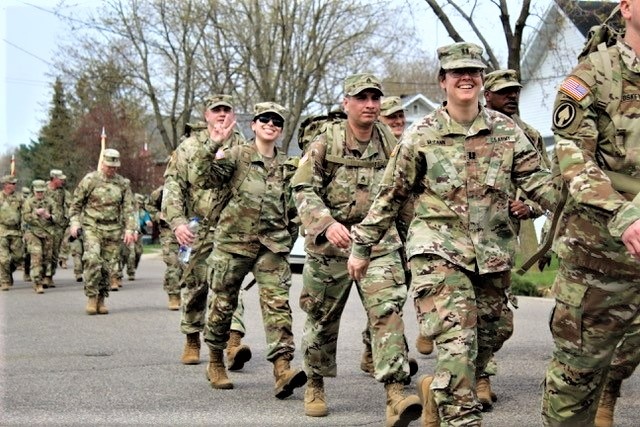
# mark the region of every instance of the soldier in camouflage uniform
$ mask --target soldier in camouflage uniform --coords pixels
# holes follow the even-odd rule
[[[30,271],[30,256],[27,249],[27,245],[24,242],[24,237],[23,239],[23,244],[22,246],[23,250],[23,254],[22,256],[23,260],[22,264],[23,268],[23,281],[27,282],[31,282]],[[21,191],[23,203],[27,198],[31,197],[32,193],[30,187],[22,187]],[[25,227],[23,223],[21,227],[22,236],[24,236]]]
[[[228,200],[221,211],[214,238],[215,246],[209,260],[212,293],[204,339],[210,350],[210,361],[206,373],[212,388],[229,389],[234,387],[228,378],[221,354],[227,345],[233,313],[238,303],[238,296],[244,277],[251,271],[259,288],[260,302],[267,342],[267,359],[274,364],[275,396],[280,399],[290,396],[295,388],[302,386],[306,380],[305,372],[290,367],[295,348],[292,327],[292,314],[289,302],[289,291],[291,284],[291,273],[288,256],[298,233],[296,209],[291,197],[290,183],[297,161],[287,159],[286,153],[276,148],[276,142],[283,133],[285,108],[271,101],[255,104],[251,127],[255,134],[252,144],[224,149],[222,144],[236,124],[230,116],[221,124],[210,129],[208,155],[200,159],[197,166],[202,175],[202,185],[211,188],[225,186],[230,189]]]
[[[85,310],[88,315],[108,314],[108,309],[105,304],[120,268],[120,249],[122,244],[130,244],[135,241],[137,226],[132,193],[127,179],[116,173],[117,169],[120,165],[120,153],[114,149],[105,149],[100,170],[88,173],[79,183],[74,193],[70,211],[71,228],[70,235],[76,239],[81,228],[83,241],[83,261],[84,291],[88,299]]]
[[[390,127],[394,136],[399,139],[404,131],[406,126],[406,122],[405,111],[403,107],[401,98],[397,96],[387,96],[382,99],[379,118],[380,121]]]
[[[204,108],[205,126],[193,131],[174,151],[166,168],[162,205],[162,211],[165,221],[169,223],[179,244],[188,246],[194,244],[189,264],[185,268],[181,286],[182,295],[181,332],[186,335],[186,341],[181,360],[183,364],[199,364],[200,341],[200,332],[204,330],[209,286],[206,260],[213,249],[214,231],[220,207],[220,199],[224,198],[226,190],[218,188],[214,189],[203,189],[194,185],[194,180],[197,176],[196,162],[206,154],[211,143],[209,136],[212,128],[220,125],[229,117],[235,121],[231,95],[213,95],[205,99]],[[227,360],[230,370],[240,370],[251,357],[251,349],[240,342],[245,333],[245,327],[243,321],[243,305],[240,301],[237,311],[234,315],[227,350]],[[244,138],[239,132],[233,131],[223,143],[224,148],[245,144]],[[189,219],[194,216],[199,217],[201,225],[196,236],[188,229]]]
[[[64,184],[66,177],[62,171],[58,169],[52,169],[50,172],[50,179],[47,183],[47,197],[51,198],[58,206],[63,215],[63,220],[55,226],[53,236],[53,253],[52,277],[55,275],[59,262],[59,255],[63,237],[68,224],[67,214],[68,216],[68,193],[64,188]],[[47,278],[43,284],[43,288],[55,287],[52,278]]]
[[[305,414],[309,416],[324,416],[328,414],[323,378],[337,376],[336,349],[340,321],[353,281],[349,276],[346,263],[351,245],[349,230],[364,218],[377,191],[385,166],[396,143],[395,138],[388,127],[377,122],[382,94],[380,81],[374,75],[365,73],[350,76],[345,79],[343,107],[348,119],[328,123],[317,138],[312,141],[302,159],[292,183],[299,215],[306,231],[305,246],[307,256],[303,271],[303,288],[300,300],[301,308],[307,313],[302,344],[306,371],[309,378],[305,395]],[[356,285],[367,313],[372,341],[374,377],[384,384],[387,396],[386,416],[388,425],[405,425],[420,416],[421,406],[417,396],[404,396],[404,382],[409,378],[409,366],[402,313],[407,294],[401,251],[403,245],[397,227],[391,227],[374,250],[373,264],[369,274],[356,280]]]
[[[23,250],[23,246],[21,226],[21,221],[23,200],[21,194],[15,191],[17,182],[16,178],[10,175],[6,175],[1,178],[2,190],[0,193],[0,290],[4,291],[8,291],[13,284],[13,273],[22,262]]]
[[[625,23],[626,33],[616,44],[601,52],[593,52],[577,65],[561,85],[555,103],[552,121],[556,144],[554,168],[558,167],[568,191],[567,201],[562,212],[561,226],[554,245],[561,264],[553,286],[556,302],[551,321],[551,329],[555,346],[552,360],[547,369],[543,399],[543,421],[546,426],[593,425],[598,403],[613,356],[636,358],[625,351],[615,354],[625,336],[633,340],[631,344],[637,354],[640,329],[640,205],[637,195],[640,185],[640,122],[637,118],[640,107],[640,4],[636,1],[620,0],[620,11]],[[610,405],[618,397],[619,389],[605,389]],[[596,425],[611,425],[613,420],[599,413]],[[620,381],[623,376],[618,371],[612,379]],[[628,181],[627,189],[621,186],[620,181]],[[612,404],[608,416],[614,414]]]
[[[44,283],[51,283],[51,278],[53,274],[53,255],[54,235],[64,219],[63,213],[58,202],[48,197],[46,182],[42,180],[33,180],[32,186],[34,194],[24,202],[22,213],[22,221],[25,227],[24,239],[31,259],[31,277],[35,291],[39,294],[44,293]]]
[[[420,334],[434,338],[438,351],[434,376],[423,376],[419,381],[419,391],[424,409],[422,423],[429,426],[450,425],[480,426],[482,406],[474,393],[476,374],[483,372],[490,357],[503,343],[496,331],[507,297],[515,236],[509,201],[515,197],[513,189],[520,186],[529,197],[552,208],[555,196],[549,171],[542,169],[540,155],[513,121],[502,114],[483,108],[479,102],[483,73],[482,48],[471,43],[456,43],[438,49],[440,64],[439,81],[447,100],[441,107],[412,125],[403,135],[387,167],[376,198],[363,221],[351,229],[353,248],[348,262],[350,274],[358,281],[366,273],[372,249],[392,226],[402,205],[412,194],[415,198],[415,213],[409,229],[406,249],[412,272],[412,290]]]
[[[170,226],[164,219],[161,210],[163,186],[160,186],[151,193],[150,198],[150,213],[159,227],[160,239],[163,261],[166,266],[163,283],[163,288],[168,296],[168,309],[174,311],[179,310],[181,302],[180,289],[180,280],[183,271],[182,266],[178,259],[179,245],[173,232]]]
[[[144,195],[135,192],[134,197],[135,210],[136,212],[135,216],[138,223],[138,227],[137,229],[138,237],[133,244],[122,246],[121,263],[123,270],[126,268],[126,272],[129,280],[131,281],[135,280],[135,274],[139,264],[143,251],[143,246],[142,235],[145,234],[145,230],[151,230],[153,225],[150,216],[145,207],[145,199]]]

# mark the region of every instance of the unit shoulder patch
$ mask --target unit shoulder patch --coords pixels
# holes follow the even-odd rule
[[[555,128],[560,130],[569,127],[576,117],[576,107],[572,103],[568,102],[563,102],[558,105],[554,111],[553,116],[553,124]]]

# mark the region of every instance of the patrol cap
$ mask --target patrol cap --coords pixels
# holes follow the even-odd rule
[[[367,89],[376,91],[383,95],[382,86],[380,80],[375,75],[368,73],[361,73],[349,76],[345,79],[344,88],[345,95],[350,96],[354,96]]]
[[[22,187],[21,191],[23,195],[27,195],[31,194],[31,189],[28,187]]]
[[[3,184],[8,184],[6,183],[12,184],[16,184],[18,180],[17,179],[17,178],[11,175],[6,175],[1,178],[0,177],[0,182]]]
[[[496,92],[506,88],[512,87],[516,87],[521,88],[522,86],[518,80],[518,76],[516,71],[512,69],[507,69],[505,70],[497,70],[490,73],[486,74],[484,82],[484,89],[488,91]]]
[[[254,105],[254,120],[259,116],[263,115],[267,113],[272,113],[281,117],[283,121],[285,120],[286,108],[274,102],[262,102]]]
[[[403,105],[400,97],[396,96],[389,96],[383,98],[381,104],[381,108],[380,115],[385,117],[395,113],[399,111],[404,111]]]
[[[145,195],[139,193],[135,193],[134,197],[137,202],[140,203],[144,203],[146,198],[145,199]]]
[[[103,155],[103,164],[107,166],[114,167],[119,167],[120,165],[120,154],[117,150],[113,149],[105,149]]]
[[[50,172],[50,177],[53,178],[57,178],[65,181],[66,177],[62,171],[63,170],[56,169],[52,169]]]
[[[233,99],[231,95],[219,94],[215,94],[217,95],[212,95],[205,98],[205,105],[206,109],[211,110],[219,106],[225,106],[233,109],[232,103]]]
[[[440,60],[441,68],[447,70],[465,68],[477,68],[484,69],[486,66],[482,59],[483,49],[479,46],[475,44],[466,42],[460,42],[444,46],[437,49],[438,59]]]
[[[43,180],[36,180],[32,181],[32,187],[34,192],[41,192],[46,191],[47,187],[46,186],[46,182]]]

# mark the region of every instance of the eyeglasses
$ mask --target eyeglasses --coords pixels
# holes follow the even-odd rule
[[[261,123],[266,124],[270,122],[271,120],[272,125],[278,128],[282,128],[284,124],[284,120],[283,119],[270,116],[258,116],[256,119]]]
[[[454,78],[460,78],[466,75],[467,75],[472,78],[475,78],[480,77],[481,73],[482,73],[482,69],[476,68],[460,68],[458,69],[448,70],[447,73],[448,73]]]

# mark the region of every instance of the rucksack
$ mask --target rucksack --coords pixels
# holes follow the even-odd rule
[[[347,119],[346,113],[341,110],[333,110],[326,114],[312,115],[306,118],[301,124],[298,130],[298,144],[303,153],[305,152],[310,142],[314,140],[319,135],[321,130],[325,124]]]

